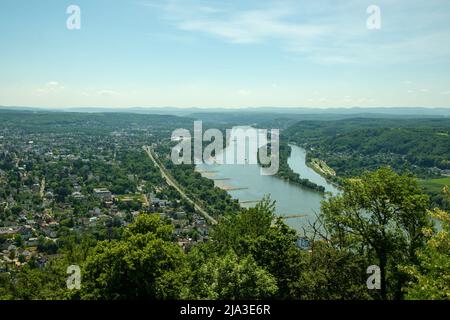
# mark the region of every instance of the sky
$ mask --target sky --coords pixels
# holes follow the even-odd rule
[[[57,108],[80,107],[224,107],[228,108],[251,107],[450,107],[450,0],[273,0],[224,0],[220,1],[194,0],[0,0],[0,105]],[[71,4],[80,7],[80,29],[68,29],[67,20],[72,18],[67,9]],[[366,9],[375,4],[380,10],[380,29],[368,29],[367,21],[373,14]]]

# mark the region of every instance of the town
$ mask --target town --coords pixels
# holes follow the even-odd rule
[[[95,234],[98,240],[112,239],[118,236],[121,228],[131,223],[137,215],[156,213],[164,220],[170,221],[174,228],[174,241],[186,250],[197,243],[208,241],[209,223],[170,186],[165,182],[157,168],[146,155],[141,146],[152,141],[154,146],[159,141],[158,134],[162,136],[161,131],[148,123],[139,127],[127,128],[92,134],[92,127],[87,124],[73,132],[69,130],[61,134],[55,134],[56,127],[51,128],[49,132],[38,132],[15,126],[2,126],[0,135],[0,270],[4,271],[30,263],[42,267],[55,255],[66,238],[75,235]]]

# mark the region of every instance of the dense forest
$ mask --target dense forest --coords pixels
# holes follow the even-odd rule
[[[365,170],[375,169],[381,165],[389,165],[398,170],[405,171],[409,170],[420,176],[432,174],[430,169],[435,168],[444,170],[450,168],[450,119],[407,119],[403,120],[381,119],[351,119],[336,121],[303,121],[296,124],[283,131],[283,136],[295,143],[309,147],[312,155],[324,159],[336,171],[339,176],[346,177],[356,176]]]
[[[45,134],[49,133],[58,135],[70,133],[97,135],[103,134],[107,135],[113,132],[122,130],[127,127],[129,133],[142,134],[143,130],[147,130],[151,132],[155,139],[170,139],[171,132],[177,128],[188,128],[192,126],[193,119],[185,117],[181,117],[165,115],[147,115],[128,113],[86,113],[64,112],[37,112],[0,110],[1,125],[0,130],[7,132],[10,130],[19,130],[24,133],[40,133]]]
[[[307,161],[310,161],[315,158],[321,159],[336,172],[336,176],[328,176],[327,178],[339,183],[342,178],[348,178],[360,175],[366,171],[372,171],[384,166],[390,166],[398,173],[410,173],[422,179],[438,178],[450,174],[450,119],[446,118],[437,119],[389,119],[358,118],[334,121],[301,121],[283,131],[281,137],[290,142],[305,147],[308,151]],[[430,188],[423,184],[426,190],[433,198],[435,204],[445,206],[447,202],[442,196],[442,187],[438,190]]]

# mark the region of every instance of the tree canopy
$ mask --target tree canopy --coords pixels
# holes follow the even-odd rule
[[[399,297],[404,280],[400,274],[397,265],[407,261],[416,261],[416,250],[423,245],[425,239],[421,229],[430,225],[426,212],[428,205],[427,196],[422,194],[414,179],[405,175],[397,175],[391,168],[382,168],[374,172],[367,172],[359,179],[350,179],[345,182],[343,194],[323,202],[322,215],[326,230],[330,232],[329,239],[341,248],[349,250],[359,251],[369,256],[373,256],[373,262],[380,267],[381,277],[381,297],[385,299],[389,297]]]

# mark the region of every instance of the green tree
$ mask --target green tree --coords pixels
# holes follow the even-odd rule
[[[299,279],[291,285],[291,296],[297,299],[304,300],[354,300],[371,299],[366,286],[367,275],[365,271],[367,266],[365,257],[353,252],[337,249],[328,243],[321,241],[315,241],[312,246],[311,252],[305,252],[304,257],[304,264]]]
[[[83,269],[82,298],[89,299],[136,299],[140,298],[157,299],[177,298],[181,289],[181,281],[180,276],[184,263],[184,256],[179,246],[171,242],[172,230],[171,226],[164,225],[158,215],[142,215],[124,232],[123,240],[105,241],[99,242],[87,259]]]
[[[213,231],[212,235],[216,246],[215,250],[224,254],[230,249],[234,250],[239,257],[246,257],[250,255],[255,259],[256,263],[275,277],[278,289],[277,298],[294,298],[295,283],[299,280],[300,275],[304,267],[305,258],[303,253],[296,245],[297,236],[295,231],[290,228],[280,219],[275,215],[275,203],[271,202],[269,198],[264,198],[255,208],[245,209],[237,215],[228,216],[220,221]]]
[[[13,293],[13,288],[12,290],[13,285],[11,280],[10,274],[5,272],[1,272],[0,275],[0,300],[12,300],[14,297],[12,293]]]
[[[182,293],[182,298],[187,299],[224,299],[228,300],[243,299],[266,299],[274,296],[277,291],[276,279],[268,272],[256,264],[255,260],[250,256],[240,258],[231,250],[222,256],[208,254],[204,255],[194,250],[191,254],[191,259],[195,261],[191,265],[187,284],[186,284]]]
[[[424,244],[424,237],[421,231],[423,227],[429,225],[426,209],[428,205],[427,196],[422,195],[415,180],[405,175],[397,175],[391,168],[382,168],[377,171],[365,173],[360,179],[350,179],[346,181],[343,193],[324,202],[322,206],[322,215],[326,230],[330,232],[330,239],[341,248],[369,255],[373,254],[380,269],[381,277],[381,287],[380,294],[382,299],[401,297],[401,288],[406,280],[405,275],[400,272],[396,266],[407,261],[412,262],[416,261],[415,251]],[[389,274],[389,288],[387,283]]]
[[[10,283],[9,287],[5,287],[8,292],[9,297],[13,299],[24,300],[39,300],[46,299],[50,300],[59,299],[65,299],[67,293],[66,280],[67,276],[66,273],[67,263],[62,259],[56,259],[49,262],[43,269],[35,268],[28,264],[24,265],[20,269],[12,271],[9,282]]]
[[[14,238],[15,245],[18,247],[22,247],[24,245],[24,241],[21,235],[20,234],[16,234]]]
[[[405,289],[407,299],[418,299],[422,300],[441,299],[450,299],[450,213],[439,209],[428,212],[430,216],[438,221],[442,229],[437,232],[432,228],[428,227],[423,229],[424,235],[429,237],[425,247],[418,250],[418,257],[419,261],[418,265],[405,267],[405,270],[414,278]],[[444,192],[449,196],[447,187]]]

